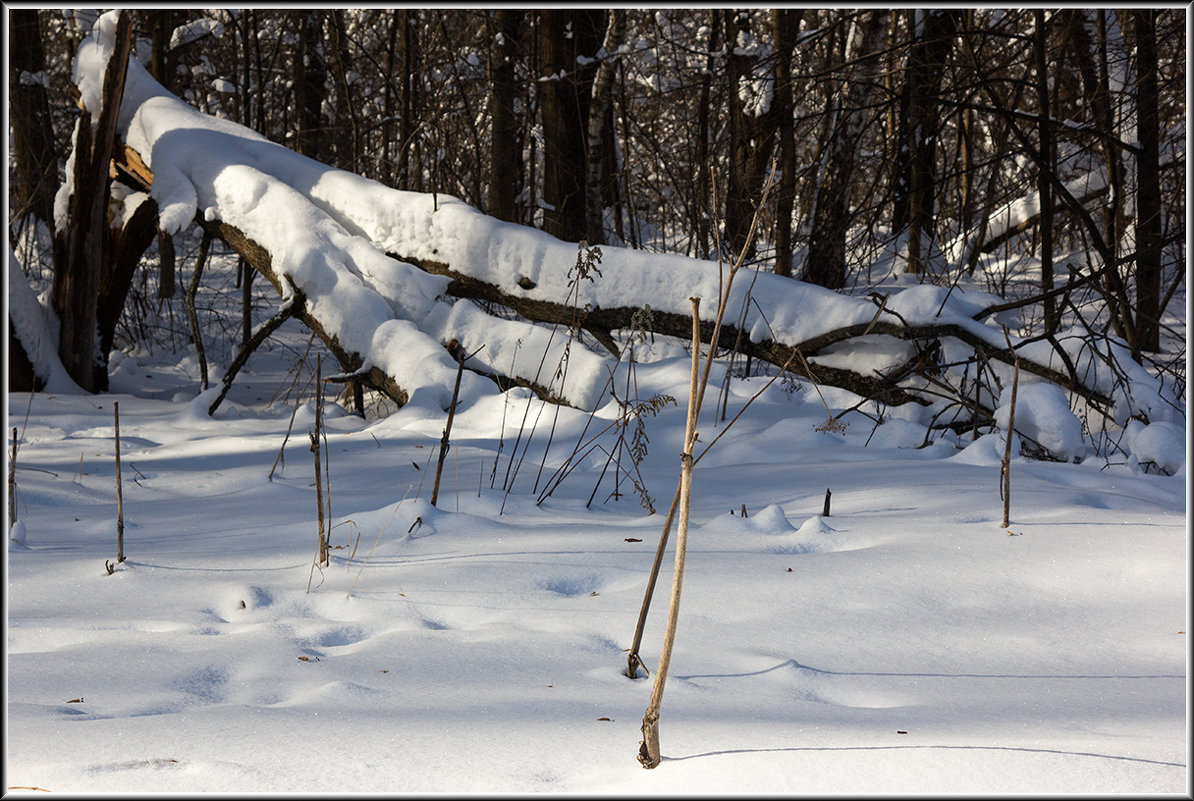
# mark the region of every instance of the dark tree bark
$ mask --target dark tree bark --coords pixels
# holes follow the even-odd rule
[[[1038,120],[1038,135],[1042,167],[1038,169],[1038,195],[1040,207],[1040,241],[1041,287],[1043,293],[1047,293],[1054,287],[1053,263],[1053,228],[1054,220],[1050,181],[1048,173],[1054,170],[1055,160],[1052,140],[1048,64],[1048,31],[1044,9],[1034,9],[1035,28],[1034,45],[1034,55],[1037,84]],[[1055,299],[1047,294],[1044,303],[1044,322],[1046,329],[1051,332],[1059,325]]]
[[[296,112],[296,151],[313,159],[319,160],[322,152],[322,106],[326,96],[326,85],[327,69],[321,51],[323,11],[319,10],[295,11],[295,24],[299,32],[299,44],[294,59],[294,92]]]
[[[177,54],[170,46],[172,33],[180,16],[175,10],[159,9],[141,12],[145,23],[149,30],[151,45],[149,71],[152,77],[168,90],[175,93],[178,91]]]
[[[729,107],[729,160],[723,230],[723,246],[728,247],[734,258],[743,253],[748,260],[753,254],[755,245],[747,240],[756,205],[760,200],[766,171],[770,161],[776,133],[774,105],[765,111],[758,107],[747,106],[740,90],[752,76],[758,56],[740,52],[735,43],[751,37],[751,14],[744,10],[725,10],[723,16],[728,54],[726,59],[727,91]]]
[[[142,256],[156,235],[160,234],[159,248],[163,240],[170,242],[171,276],[173,276],[173,240],[169,234],[161,233],[157,229],[157,203],[148,197],[138,207],[120,230],[106,229],[106,252],[98,292],[97,315],[97,331],[99,338],[99,348],[106,374],[107,356],[113,347],[115,334],[131,284]]]
[[[935,163],[939,125],[939,92],[945,66],[956,30],[957,11],[947,10],[909,11],[913,18],[922,13],[920,32],[910,48],[901,103],[899,149],[894,225],[895,231],[906,233],[908,240],[908,271],[912,273],[924,272],[928,255],[923,248],[935,237]]]
[[[116,46],[103,78],[103,106],[93,132],[90,110],[84,109],[77,126],[73,183],[67,231],[60,233],[52,290],[53,305],[60,321],[59,354],[68,373],[82,389],[93,392],[105,391],[107,387],[106,354],[100,352],[97,330],[97,310],[107,248],[105,242],[109,193],[108,175],[131,46],[131,26],[129,14],[121,13],[116,30]]]
[[[543,131],[543,230],[561,239],[574,242],[584,240],[589,232],[586,216],[586,136],[595,67],[590,63],[579,63],[577,57],[590,60],[596,55],[604,29],[605,13],[597,9],[540,9],[539,42],[542,74],[539,82],[541,119]]]
[[[604,229],[604,206],[609,197],[607,176],[611,173],[609,159],[613,154],[612,88],[617,65],[614,55],[619,42],[625,37],[625,10],[611,8],[602,46],[605,51],[593,83],[592,98],[587,121],[587,158],[585,184],[587,240],[590,245],[604,244],[606,240]]]
[[[850,207],[863,121],[863,101],[870,79],[878,70],[877,52],[879,40],[884,28],[884,11],[874,10],[865,14],[847,40],[846,61],[859,61],[854,69],[856,74],[846,73],[845,82],[832,102],[837,105],[834,124],[830,131],[824,168],[817,183],[816,203],[812,221],[804,279],[827,288],[840,289],[846,285],[846,239],[851,220]],[[854,38],[858,41],[852,46],[849,40]]]
[[[13,211],[19,216],[30,214],[53,228],[53,204],[58,182],[58,164],[47,89],[45,82],[46,67],[37,9],[13,9],[10,13],[9,43],[10,61],[9,81],[10,101],[10,119],[16,175]]]
[[[335,134],[333,144],[335,156],[334,166],[353,172],[362,173],[361,121],[353,96],[353,90],[349,83],[349,73],[352,68],[347,31],[343,9],[335,8],[330,11],[331,19],[330,29],[336,94],[334,130]]]
[[[492,40],[489,53],[489,74],[492,116],[492,128],[489,172],[487,213],[504,221],[521,222],[517,201],[521,186],[521,171],[522,151],[515,109],[517,94],[515,71],[519,48],[520,31],[525,11],[510,7],[502,7],[493,12],[491,32]]]
[[[774,272],[787,277],[792,274],[793,245],[792,240],[793,216],[797,184],[794,109],[795,104],[791,62],[804,10],[783,8],[774,10],[773,33],[776,50],[774,102],[777,117],[778,157],[777,167],[781,175],[776,198],[775,246],[776,251]]]
[[[1135,40],[1137,87],[1136,99],[1138,132],[1140,148],[1137,165],[1136,234],[1137,255],[1136,260],[1136,350],[1156,352],[1160,349],[1161,248],[1162,242],[1160,197],[1157,50],[1155,31],[1155,9],[1133,9],[1133,31]]]
[[[394,82],[390,77],[395,75],[397,52],[397,30],[401,16],[396,10],[392,10],[387,31],[387,38],[385,67],[387,79],[382,82],[383,102],[383,118],[381,123],[382,133],[382,150],[380,160],[377,166],[377,178],[384,183],[393,183],[394,171],[391,153],[394,128],[393,124],[395,111]]]
[[[39,392],[46,386],[46,377],[38,375],[26,351],[23,343],[20,339],[10,318],[9,322],[8,355],[8,392]]]
[[[418,10],[404,9],[398,14],[402,30],[403,52],[401,75],[402,94],[399,127],[399,147],[396,184],[399,188],[423,192],[422,170],[416,158],[414,168],[411,167],[412,155],[418,146],[416,139],[419,129],[420,94]]]
[[[710,110],[712,90],[712,80],[715,73],[717,60],[715,54],[720,45],[722,27],[719,10],[711,9],[708,16],[710,34],[709,53],[706,59],[706,68],[700,78],[700,87],[695,155],[697,192],[693,210],[694,220],[693,226],[697,237],[697,256],[708,259],[711,249],[710,243],[713,237],[713,221],[718,211],[712,195],[712,160],[709,153],[711,142]]]

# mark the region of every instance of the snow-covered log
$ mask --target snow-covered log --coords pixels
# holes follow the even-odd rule
[[[486,345],[469,363],[490,374],[507,376],[585,409],[597,406],[615,358],[586,348],[571,335],[585,329],[609,350],[617,350],[614,332],[637,320],[659,334],[687,336],[691,297],[705,298],[703,329],[708,337],[728,267],[713,262],[607,246],[586,271],[583,248],[525,226],[499,221],[453,197],[401,191],[301,156],[241,126],[200,113],[164,90],[133,60],[120,119],[120,135],[147,165],[163,228],[172,232],[198,219],[268,277],[284,299],[303,298],[298,316],[327,342],[346,368],[401,402],[423,389],[446,409],[457,366],[443,345],[454,338],[470,353]],[[1008,377],[1012,356],[997,312],[1008,305],[996,296],[924,285],[899,285],[884,298],[850,296],[774,274],[761,272],[738,277],[729,298],[720,344],[808,375],[820,381],[887,404],[954,405],[987,422],[996,410],[998,390],[976,392],[957,366],[1001,363]],[[1131,415],[1150,421],[1172,415],[1177,406],[1115,340],[1077,328],[1040,341],[1011,338],[1023,370],[1070,391],[1073,400],[1110,414],[1120,426]],[[491,316],[463,297],[507,306],[535,324]],[[77,73],[84,98],[94,83],[83,46]],[[100,50],[110,46],[109,16],[103,16],[93,36]],[[465,381],[460,402],[467,404],[479,385]]]

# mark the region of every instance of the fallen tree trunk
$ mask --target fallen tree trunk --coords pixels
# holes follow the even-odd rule
[[[909,325],[884,302],[875,301],[879,307],[871,322],[844,325],[797,342],[768,339],[755,340],[731,324],[722,324],[717,345],[767,362],[824,385],[845,389],[865,399],[894,406],[912,403],[927,406],[946,399],[970,411],[971,419],[990,421],[995,410],[964,387],[953,388],[941,379],[941,340],[953,337],[974,351],[974,362],[1020,363],[1021,369],[1061,386],[1107,413],[1113,404],[1107,393],[1085,384],[1072,368],[1064,372],[1024,356],[1019,350],[1032,341],[1021,341],[1014,351],[953,320]],[[425,272],[447,278],[446,295],[501,305],[536,323],[573,327],[586,331],[615,356],[620,351],[613,333],[642,323],[641,307],[578,305],[553,296],[538,297],[539,288],[529,279],[519,284],[519,295],[441,261],[388,252],[390,258],[410,264]],[[361,354],[345,347],[318,317],[311,312],[305,298],[290,285],[284,268],[274,264],[270,253],[235,226],[219,220],[207,220],[197,215],[197,223],[241,256],[285,298],[293,298],[293,315],[314,332],[337,358],[344,374],[379,392],[401,407],[410,399],[402,378],[367,364]],[[836,345],[866,337],[884,336],[911,344],[911,356],[881,371],[866,372],[815,361]],[[548,401],[579,405],[552,386],[543,386],[537,375],[503,375],[479,364],[468,369],[497,381],[503,389],[515,383],[529,388]],[[146,190],[152,183],[152,175],[135,152],[123,146],[118,152],[120,178]],[[656,334],[685,338],[692,322],[681,314],[652,309],[647,329]],[[707,340],[713,336],[713,321],[701,321],[701,336]],[[973,315],[981,320],[989,310]]]
[[[339,362],[343,372],[353,374],[354,378],[367,386],[380,392],[399,406],[405,405],[409,398],[407,392],[395,378],[374,367],[367,367],[359,353],[346,349],[334,334],[329,333],[322,321],[309,312],[304,298],[299,294],[294,296],[294,304],[291,315],[302,322],[310,330],[315,333]],[[222,221],[209,221],[197,218],[199,225],[226,244],[272,284],[281,297],[291,297],[284,275],[275,269],[269,253],[235,227]]]
[[[1013,365],[1017,356],[1005,347],[996,346],[956,324],[947,322],[929,325],[912,325],[877,318],[869,323],[844,326],[797,343],[787,343],[771,340],[753,341],[732,324],[723,323],[718,339],[718,346],[727,352],[736,346],[741,353],[764,361],[820,383],[850,391],[863,397],[892,405],[900,405],[911,402],[927,404],[931,401],[914,390],[896,383],[902,378],[935,369],[936,365],[923,363],[922,354],[932,350],[931,343],[952,336],[968,344],[987,359]],[[806,358],[815,357],[829,346],[867,335],[885,335],[916,344],[917,357],[909,364],[901,365],[885,374],[866,374],[825,365],[817,365],[810,370],[795,356],[798,352]],[[443,263],[388,254],[428,272],[449,277],[448,292],[456,297],[481,300],[509,307],[528,319],[539,322],[562,323],[574,312],[570,306],[549,300],[513,295],[494,285],[454,270]],[[603,342],[612,341],[612,331],[632,328],[632,317],[641,309],[634,307],[589,308],[583,312],[582,327]],[[1021,357],[1021,368],[1062,386],[1105,408],[1111,405],[1110,397],[1082,385],[1070,376],[1043,365],[1027,361]],[[650,329],[653,333],[683,338],[691,326],[690,320],[678,314],[652,310]],[[701,336],[707,341],[713,334],[713,321],[701,321]]]

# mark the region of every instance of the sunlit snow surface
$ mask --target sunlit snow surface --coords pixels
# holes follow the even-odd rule
[[[21,429],[16,493],[24,543],[8,547],[8,784],[64,792],[317,792],[842,793],[1181,792],[1186,788],[1187,562],[1185,481],[1088,459],[1080,465],[1012,461],[1011,528],[1000,527],[1000,434],[922,449],[923,426],[893,417],[877,428],[855,414],[845,435],[815,431],[825,412],[810,386],[773,384],[697,466],[682,614],[662,711],[662,766],[645,772],[635,760],[651,680],[625,678],[626,657],[665,509],[677,479],[684,403],[645,420],[650,446],[641,474],[661,514],[646,515],[625,477],[618,498],[604,452],[592,452],[540,507],[534,489],[554,409],[531,402],[522,443],[539,420],[508,497],[501,491],[529,395],[488,393],[456,415],[437,508],[428,503],[444,413],[432,404],[414,405],[370,423],[328,407],[333,533],[331,566],[312,572],[316,535],[309,401],[300,406],[282,464],[268,480],[294,407],[268,403],[297,351],[278,347],[257,355],[214,420],[196,402],[191,357],[117,360],[113,395],[10,394],[10,425]],[[688,357],[660,342],[637,371],[642,396],[683,387]],[[108,576],[104,562],[116,562],[112,403],[120,403],[127,560]],[[585,413],[562,409],[538,491],[581,437]],[[656,663],[671,571],[670,548],[642,649],[648,667]],[[766,379],[732,381],[729,418]],[[708,408],[699,430],[704,444],[719,432]],[[589,436],[615,414],[607,406],[590,426]],[[306,337],[297,326],[277,335],[300,344]]]
[[[327,417],[333,551],[329,568],[316,569],[316,494],[308,434],[315,415],[307,392],[272,480],[294,406],[281,398],[309,335],[290,321],[252,358],[213,420],[199,391],[194,351],[114,354],[111,395],[9,394],[7,429],[18,428],[16,539],[7,546],[7,786],[65,793],[186,792],[716,794],[1187,793],[1188,548],[1184,429],[1143,376],[1132,376],[1121,411],[1153,409],[1151,426],[1127,422],[1122,454],[1070,463],[1011,461],[1011,526],[1001,527],[1001,433],[926,443],[925,419],[913,409],[889,409],[882,425],[856,411],[845,434],[825,431],[822,399],[807,382],[776,381],[697,465],[682,609],[661,718],[662,766],[645,772],[635,760],[651,681],[623,675],[663,516],[677,481],[689,362],[681,345],[663,337],[639,343],[636,379],[618,372],[619,397],[677,396],[644,422],[649,452],[638,470],[659,514],[646,515],[617,441],[617,406],[602,389],[609,360],[574,352],[568,380],[597,413],[547,406],[467,372],[436,508],[428,502],[455,366],[439,343],[449,331],[473,338],[496,367],[560,351],[542,327],[523,337],[465,305],[440,300],[443,281],[384,255],[445,259],[512,292],[524,276],[539,285],[564,280],[576,247],[487,218],[454,199],[397,193],[314,163],[200,115],[191,122],[228,146],[221,169],[205,173],[179,107],[130,74],[130,92],[145,101],[124,133],[154,154],[155,198],[183,226],[197,210],[230,219],[292,257],[293,276],[342,335],[378,366],[417,381],[406,408],[366,422],[330,405]],[[616,298],[686,314],[689,295],[715,296],[717,266],[608,248],[600,267]],[[787,281],[782,304],[747,325],[755,337],[785,330],[795,340],[874,317],[870,302]],[[1016,421],[1074,457],[1081,449],[1066,401],[1025,377]],[[967,320],[974,302],[933,287],[904,287],[889,306],[908,320],[943,318],[1002,343],[1002,331]],[[114,404],[119,403],[127,562],[116,562]],[[821,355],[823,364],[886,365],[894,354],[861,339]],[[671,573],[669,548],[641,654],[655,668]],[[767,378],[731,379],[725,419],[732,419]],[[698,452],[721,432],[712,385],[701,420]],[[539,505],[575,446],[598,434],[596,445]],[[26,293],[14,302],[26,331],[51,331]],[[1061,331],[1060,343],[1098,368],[1082,340]],[[835,413],[858,398],[823,387]],[[764,274],[754,293],[765,304],[776,295]],[[235,262],[213,253],[212,275]]]

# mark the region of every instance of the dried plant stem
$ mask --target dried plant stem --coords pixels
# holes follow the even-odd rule
[[[698,379],[700,356],[700,335],[699,298],[690,298],[693,308],[692,360],[688,411],[682,456],[674,569],[667,623],[651,696],[642,723],[643,740],[638,757],[641,764],[648,769],[657,767],[661,760],[658,728],[659,716],[667,673],[675,637],[683,577],[689,519],[693,462],[693,449],[696,437],[696,421],[699,410],[700,386]]]
[[[125,562],[124,547],[124,517],[121,472],[120,447],[119,412],[119,402],[113,402],[114,418],[115,466],[117,501],[117,563]]]
[[[438,498],[441,478],[444,462],[450,446],[450,435],[455,413],[462,376],[464,362],[474,354],[452,353],[453,357],[458,359],[458,367],[446,423],[441,440],[430,503],[436,507]]]
[[[365,556],[357,576],[346,594],[346,598],[350,597],[366,566],[368,561],[382,536],[397,512],[408,496],[410,491],[409,484],[402,498],[395,506],[386,522],[380,530],[374,544],[370,549],[369,553]]]
[[[325,501],[323,487],[323,475],[321,459],[322,407],[321,358],[317,359],[315,421],[313,430],[309,431],[310,449],[314,456],[314,472],[317,506],[318,532],[318,562],[323,565],[329,564],[328,533],[328,521],[325,511]]]
[[[15,467],[19,446],[18,429],[13,426],[12,433],[12,444],[8,475],[8,499],[10,532],[15,524],[17,517],[17,512],[15,492]]]
[[[282,444],[268,475],[268,480],[272,482],[274,474],[280,463],[284,470],[284,449],[292,432],[293,426],[298,409],[301,404],[301,396],[299,388],[303,365],[313,343],[316,334],[312,333],[308,341],[306,350],[295,366],[295,378],[291,385],[291,390],[295,391],[295,402],[288,425],[287,431]]]
[[[628,655],[626,676],[633,679],[637,677],[637,667],[647,670],[640,657],[639,652],[647,614],[650,606],[666,546],[674,520],[682,488],[678,483],[663,527],[641,607],[633,642]],[[743,262],[745,247],[731,268],[724,286],[719,287],[719,299],[713,332],[710,341],[710,351],[699,387],[696,402],[698,413],[708,381],[713,357],[734,279]],[[744,407],[722,430],[694,461],[694,466],[724,434],[751,404],[777,377],[788,369],[793,357],[790,356],[784,366]],[[775,168],[774,163],[758,208],[763,206],[774,180]],[[759,213],[757,208],[747,236],[748,243],[753,236],[758,222]],[[699,353],[699,335],[693,352]],[[721,248],[719,239],[717,247],[719,255],[719,269]],[[716,227],[713,235],[717,236]]]
[[[1003,505],[1002,527],[1007,527],[1009,523],[1010,507],[1010,464],[1012,447],[1014,435],[1014,425],[1018,385],[1019,361],[1017,357],[1014,361],[1014,366],[1007,434],[1004,453],[1002,461],[1000,477],[1001,481],[1000,487]],[[1009,350],[1011,348],[1009,340]]]

